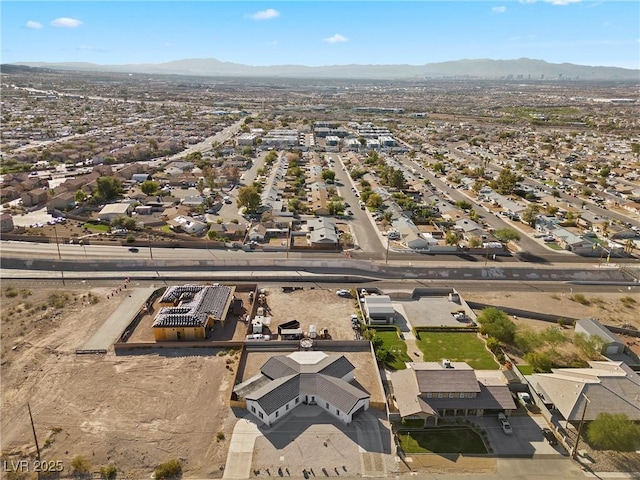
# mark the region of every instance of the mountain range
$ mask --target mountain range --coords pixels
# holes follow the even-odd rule
[[[617,67],[587,66],[567,63],[555,64],[540,60],[524,58],[510,60],[468,59],[420,65],[363,65],[359,64],[320,66],[285,65],[263,66],[253,66],[220,61],[213,58],[185,59],[162,63],[109,65],[77,62],[58,63],[36,62],[19,62],[14,64],[53,69],[82,71],[188,75],[218,77],[268,77],[301,78],[368,79],[407,80],[459,78],[480,79],[546,80],[640,81],[640,70],[625,69]]]

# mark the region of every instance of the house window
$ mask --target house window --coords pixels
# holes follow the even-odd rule
[[[449,398],[454,398],[454,392],[450,392],[449,394]]]
[[[263,419],[263,413],[261,412],[259,412],[259,418],[262,419]]]
[[[256,411],[256,410],[254,406],[251,406],[251,410],[253,414],[254,413],[255,415]]]
[[[443,392],[439,392],[438,394],[438,398],[443,398],[444,396]]]
[[[287,411],[289,410],[289,406],[287,403],[285,407]]]
[[[299,397],[296,397],[295,402],[297,405],[299,402]]]
[[[339,415],[340,415],[340,413],[339,409],[336,409],[336,414]]]
[[[276,411],[275,413],[275,417],[278,418],[279,416],[279,411]]]
[[[329,407],[329,403],[326,403],[326,409],[327,409],[331,408]]]
[[[432,393],[430,392],[429,391],[426,395],[427,398],[432,398]]]

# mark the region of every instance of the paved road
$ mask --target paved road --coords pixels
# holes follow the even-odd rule
[[[155,289],[154,287],[148,287],[144,288],[131,288],[123,289],[113,295],[126,297],[114,312],[102,325],[97,331],[79,350],[107,350],[117,339],[122,333]]]
[[[262,435],[256,423],[248,418],[240,418],[234,427],[229,447],[223,478],[228,479],[247,479],[251,477],[251,470],[255,440]]]

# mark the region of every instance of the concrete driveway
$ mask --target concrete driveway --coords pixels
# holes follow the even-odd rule
[[[492,454],[498,456],[508,456],[531,457],[542,455],[558,456],[566,453],[561,445],[551,446],[544,438],[541,429],[547,427],[545,419],[540,415],[535,416],[525,415],[513,415],[508,418],[514,433],[510,435],[505,434],[498,423],[496,414],[481,418],[472,418],[473,422],[483,428],[487,435]]]

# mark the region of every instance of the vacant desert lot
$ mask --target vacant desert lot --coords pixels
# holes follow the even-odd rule
[[[114,464],[120,469],[119,478],[148,478],[158,464],[173,458],[181,459],[186,476],[193,478],[219,476],[226,457],[226,441],[217,441],[217,434],[222,430],[229,438],[235,419],[227,403],[239,354],[218,356],[216,351],[188,349],[126,356],[76,356],[75,349],[81,346],[118,305],[119,297],[106,300],[106,291],[32,291],[17,289],[7,295],[7,285],[3,285],[2,312],[2,447],[3,457],[14,459],[35,451],[27,408],[29,401],[44,460],[62,460],[68,473],[72,457],[85,455],[96,472],[101,465]]]

